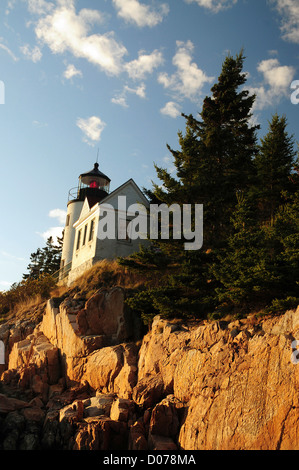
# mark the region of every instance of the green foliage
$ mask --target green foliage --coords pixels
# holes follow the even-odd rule
[[[124,261],[128,269],[136,269],[148,274],[148,278],[159,277],[159,289],[148,282],[143,291],[133,296],[129,301],[132,308],[137,310],[147,322],[155,315],[204,318],[219,318],[229,312],[268,309],[271,313],[280,312],[287,307],[295,307],[298,300],[299,260],[299,203],[298,199],[299,165],[293,137],[287,134],[287,119],[275,114],[269,124],[269,130],[258,146],[256,136],[257,126],[251,126],[251,110],[255,99],[244,87],[246,76],[242,71],[244,59],[243,51],[235,58],[229,56],[225,59],[218,81],[211,89],[212,96],[205,98],[199,120],[185,115],[187,131],[178,133],[180,149],[174,150],[167,146],[173,157],[176,172],[170,174],[166,169],[155,166],[157,175],[163,184],[153,184],[153,189],[146,192],[152,203],[204,204],[204,248],[197,252],[184,251],[182,244],[172,240],[155,241],[152,248],[135,255]]]
[[[279,315],[284,314],[286,311],[296,309],[299,304],[299,297],[294,297],[288,296],[287,298],[283,299],[274,299],[271,303],[269,307],[265,308],[264,313],[263,311],[264,314]]]
[[[227,248],[218,253],[218,262],[213,265],[213,273],[221,285],[216,291],[220,303],[228,301],[237,306],[245,306],[249,303],[257,304],[261,302],[268,304],[273,298],[282,299],[295,295],[298,291],[299,267],[299,201],[298,192],[286,199],[285,203],[279,207],[272,218],[271,222],[260,224],[256,212],[252,210],[252,204],[246,197],[240,200],[232,217],[232,222],[234,226],[234,232],[229,238]]]
[[[22,278],[26,279],[30,278],[37,279],[42,275],[47,274],[51,275],[60,269],[60,265],[62,248],[62,239],[58,239],[58,245],[54,244],[53,238],[49,237],[44,248],[38,248],[36,252],[32,253],[30,257],[30,262],[27,268],[29,274],[24,274]]]
[[[292,180],[292,172],[295,162],[296,153],[294,149],[295,142],[293,137],[288,135],[287,130],[287,121],[284,115],[281,119],[276,113],[269,124],[269,131],[261,141],[259,152],[255,158],[254,163],[256,170],[256,176],[257,180],[254,188],[258,199],[262,219],[268,219],[272,217],[275,211],[283,201],[282,194],[285,191],[291,191],[297,187]]]

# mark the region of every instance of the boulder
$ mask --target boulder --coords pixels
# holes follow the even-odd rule
[[[121,287],[117,287],[110,289],[102,289],[96,293],[86,302],[85,309],[81,309],[78,313],[76,319],[80,335],[104,335],[110,337],[113,343],[120,343],[126,340],[128,336],[124,311],[124,291]]]
[[[97,394],[97,396],[84,400],[84,417],[93,417],[103,415],[110,416],[110,412],[112,405],[114,401],[114,396],[106,394]]]
[[[161,400],[164,393],[164,383],[161,376],[159,374],[155,376],[148,376],[138,381],[137,385],[134,388],[132,397],[136,404],[145,408],[151,407]]]
[[[6,414],[10,412],[22,409],[30,406],[27,402],[14,398],[10,398],[2,394],[0,394],[0,414]]]
[[[135,408],[135,404],[133,400],[117,398],[112,404],[110,414],[110,418],[115,421],[119,421],[126,422],[133,417],[134,412]]]
[[[140,450],[148,450],[148,443],[147,441],[145,428],[141,418],[137,421],[130,427],[129,438],[129,450],[135,451]]]
[[[137,380],[137,369],[136,365],[137,359],[137,351],[134,344],[120,344],[120,345],[103,348],[94,352],[87,357],[85,362],[81,380],[86,380],[92,389],[100,391],[104,393],[115,393],[121,398],[131,398],[133,390]]]
[[[105,416],[103,416],[96,418],[87,418],[84,423],[80,423],[79,428],[74,438],[75,442],[72,450],[103,450],[101,451],[125,450],[127,447],[128,433],[127,428],[125,423],[114,421]]]
[[[172,395],[167,397],[155,406],[152,412],[150,422],[150,433],[154,435],[158,435],[168,437],[177,438],[179,431],[179,419],[177,410],[176,405],[180,402]]]

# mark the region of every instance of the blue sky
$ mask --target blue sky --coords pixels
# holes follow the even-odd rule
[[[111,178],[111,190],[132,177],[140,187],[151,187],[151,180],[156,180],[153,163],[172,169],[172,162],[166,144],[178,149],[177,132],[185,130],[185,121],[179,113],[198,115],[202,102],[219,75],[222,63],[228,52],[235,56],[243,46],[246,57],[244,69],[248,74],[246,87],[257,94],[253,120],[262,124],[261,136],[267,132],[268,121],[275,112],[286,115],[289,123],[288,130],[299,140],[297,128],[299,107],[291,103],[291,82],[299,78],[299,4],[298,0],[33,0],[0,0],[0,78],[5,88],[5,101],[0,106],[0,131],[1,139],[0,162],[1,175],[0,290],[8,288],[11,283],[20,281],[33,251],[44,246],[48,235],[62,232],[69,189],[77,185],[78,175],[91,169],[99,152],[100,169]]]

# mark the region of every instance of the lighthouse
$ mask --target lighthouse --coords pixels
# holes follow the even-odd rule
[[[99,170],[99,164],[95,162],[93,170],[79,175],[77,187],[70,189],[69,194],[62,252],[61,268],[58,274],[59,282],[69,285],[78,277],[97,262],[104,259],[115,259],[119,257],[125,257],[140,250],[140,245],[148,245],[148,240],[144,239],[140,240],[130,236],[129,229],[130,224],[136,213],[130,213],[127,209],[137,203],[149,208],[149,202],[134,180],[130,179],[111,192],[110,187],[111,179]],[[113,211],[115,224],[115,238],[106,237],[98,237],[99,228],[108,206]],[[120,227],[125,230],[126,237],[120,235]],[[120,208],[118,203],[120,196],[124,204]]]
[[[72,262],[74,242],[75,240],[75,229],[73,226],[79,217],[85,200],[87,198],[90,207],[91,207],[100,202],[109,195],[111,179],[99,170],[99,164],[96,162],[93,169],[86,173],[82,173],[79,177],[78,186],[70,190],[68,199],[66,220],[64,232],[64,237],[61,261],[61,268],[64,268]]]

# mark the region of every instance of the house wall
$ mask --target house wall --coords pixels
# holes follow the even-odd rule
[[[128,221],[136,216],[134,214],[130,217],[127,213],[128,207],[133,204],[145,202],[140,195],[132,185],[128,184],[122,189],[109,197],[106,198],[108,204],[115,208],[115,219],[116,239],[106,239],[102,240],[98,238],[98,226],[101,213],[101,204],[97,204],[90,211],[83,209],[82,220],[78,220],[75,229],[75,235],[73,244],[72,269],[68,277],[68,284],[69,284],[95,263],[100,260],[105,259],[115,259],[118,257],[124,257],[128,256],[134,252],[139,250],[140,244],[144,245],[148,244],[148,240],[117,240],[118,228],[118,215],[123,221]],[[123,209],[119,211],[119,196],[126,196],[126,205]],[[92,240],[89,240],[90,227],[92,220],[94,223],[94,231]],[[87,233],[85,243],[83,243],[84,237],[85,226],[87,226]],[[79,247],[78,244],[78,235],[81,230]]]
[[[96,253],[97,239],[97,229],[99,217],[99,209],[95,212],[93,211],[83,222],[80,226],[76,228],[76,234],[74,242],[72,262],[72,271],[84,263],[94,258]],[[90,233],[92,221],[94,225],[94,229],[92,238],[90,241]],[[81,232],[79,248],[77,248],[78,237],[81,230]],[[83,245],[84,239],[85,226],[87,228],[85,242]]]

